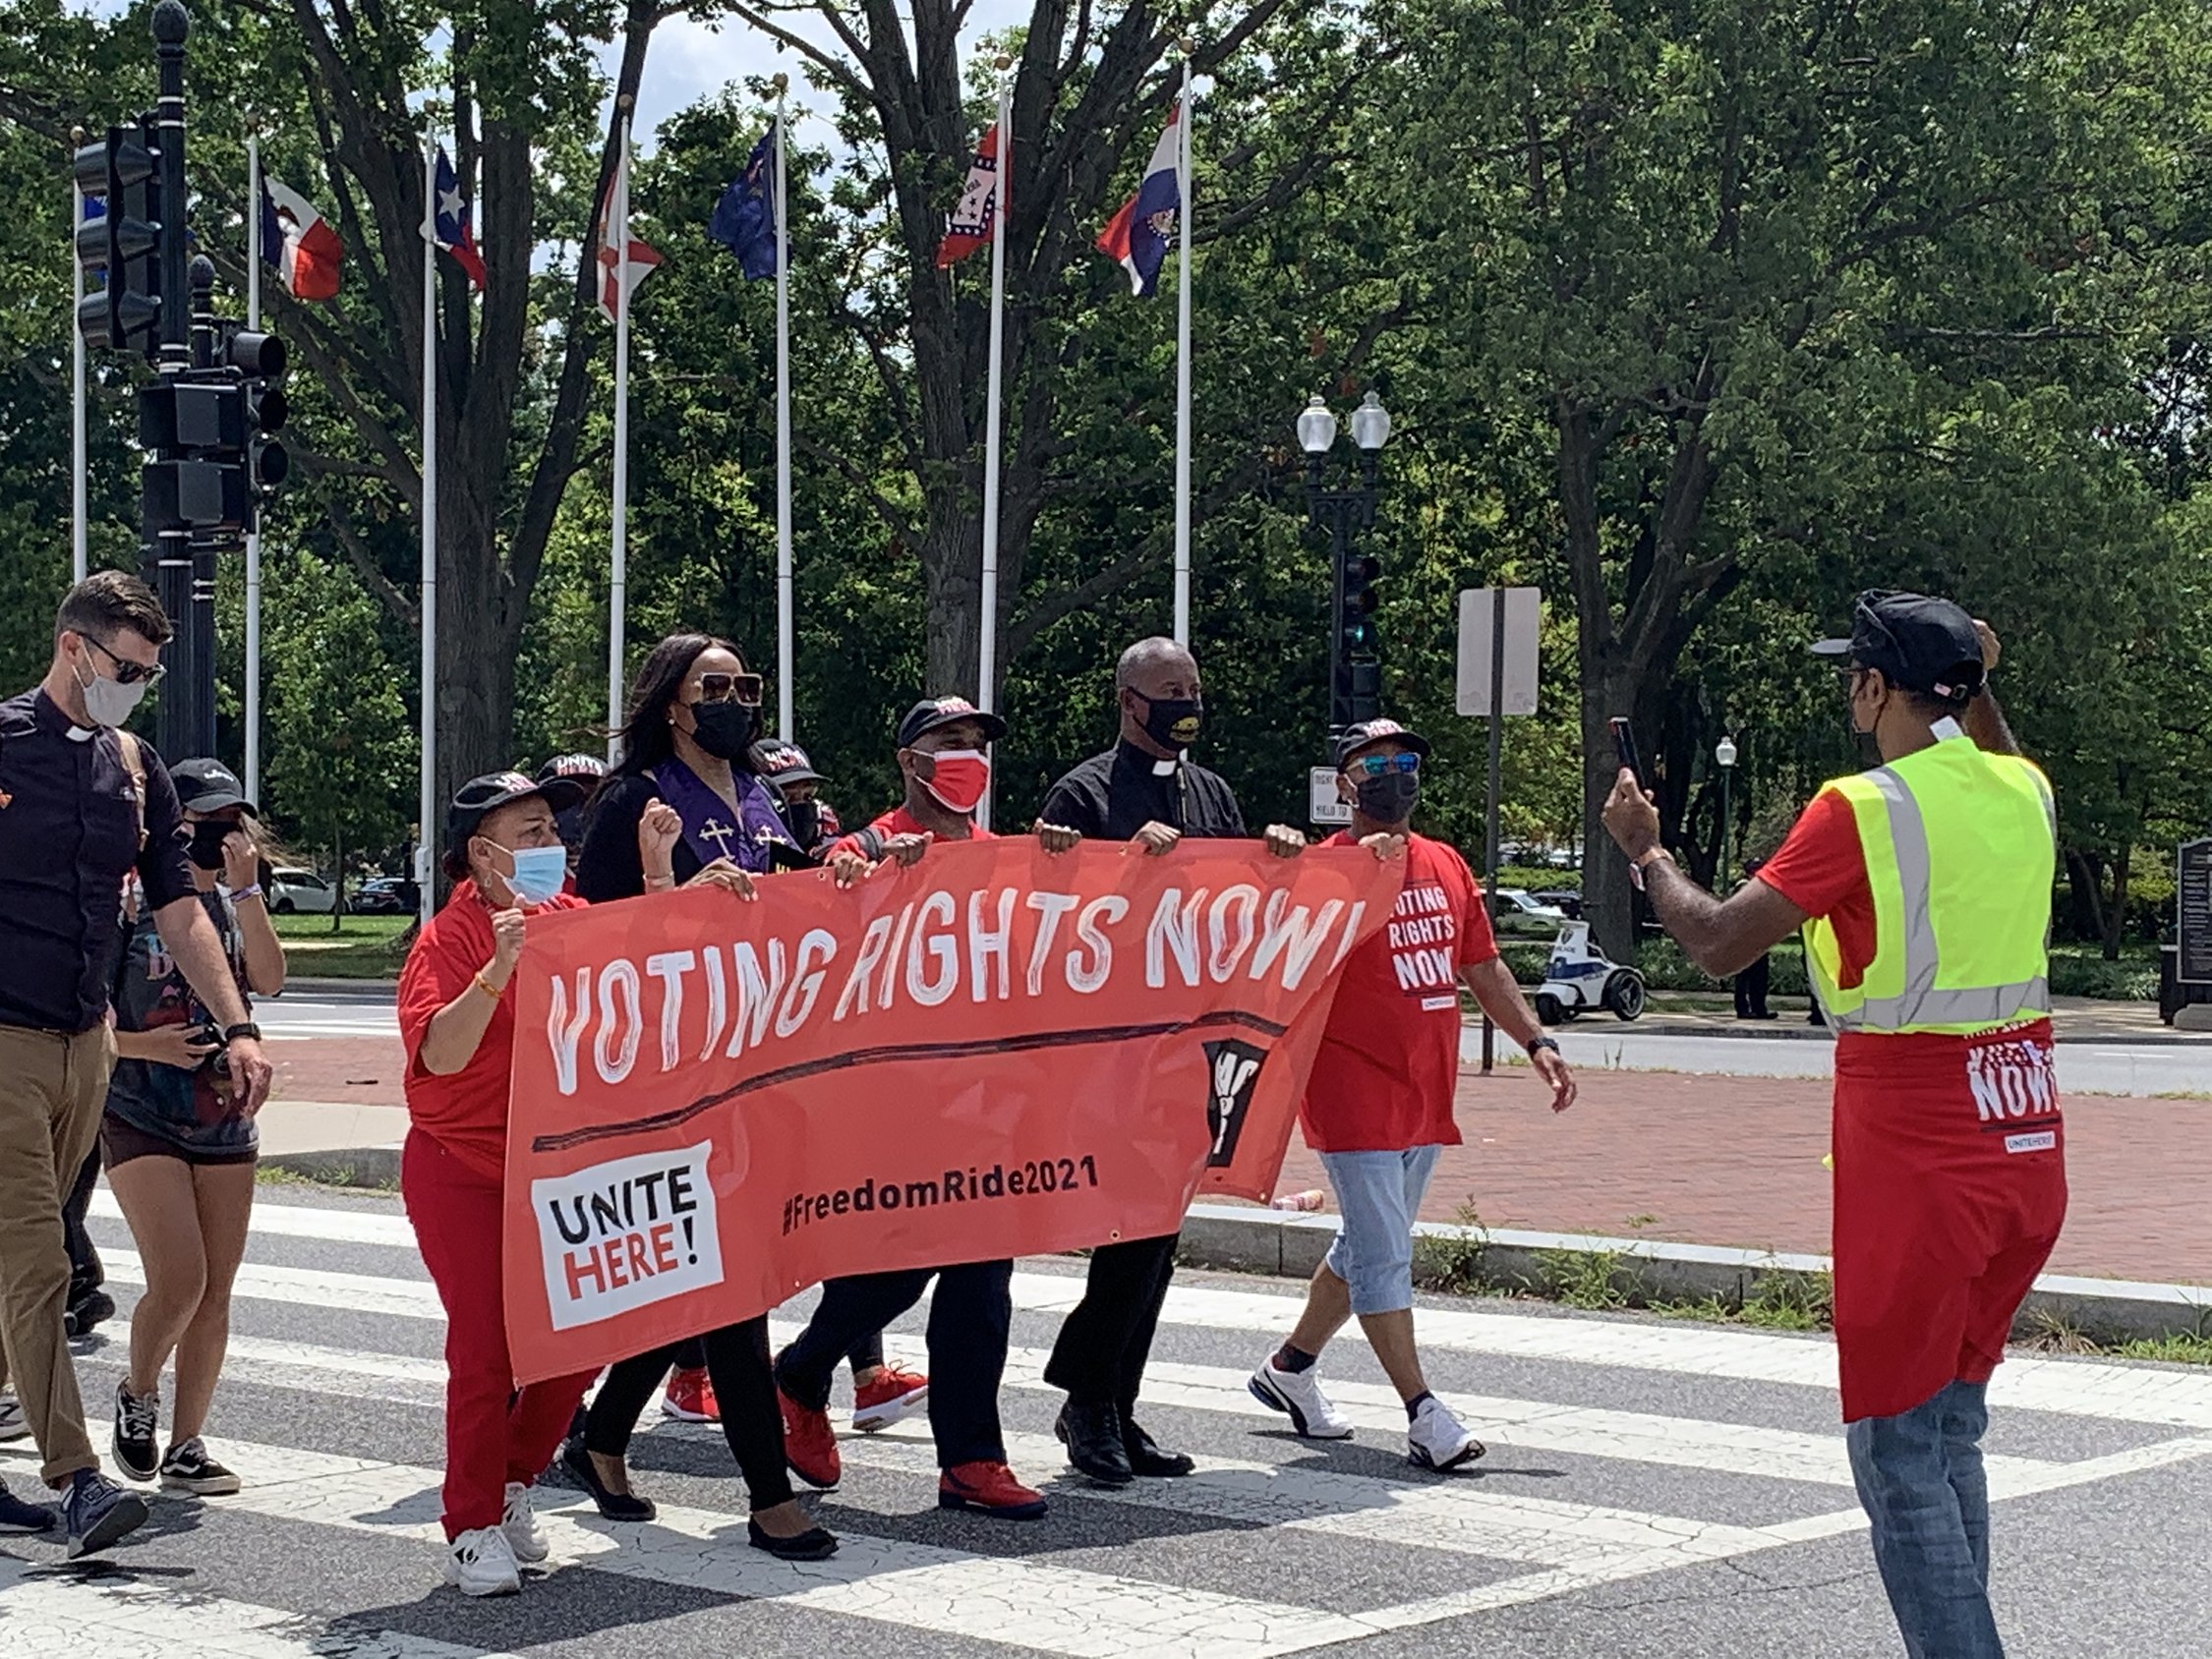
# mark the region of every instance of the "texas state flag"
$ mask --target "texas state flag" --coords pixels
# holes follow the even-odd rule
[[[286,290],[300,300],[317,301],[332,299],[339,293],[342,242],[320,213],[300,195],[274,179],[262,178],[261,245],[264,261],[275,268]]]
[[[480,292],[486,287],[487,269],[477,248],[470,223],[470,207],[445,148],[441,144],[436,156],[436,195],[433,225],[437,248],[451,255],[467,273],[474,289]]]
[[[1154,149],[1144,177],[1135,196],[1127,202],[1099,236],[1095,246],[1118,260],[1129,271],[1135,295],[1148,296],[1155,292],[1159,272],[1178,232],[1182,205],[1178,166],[1181,109],[1179,99]]]

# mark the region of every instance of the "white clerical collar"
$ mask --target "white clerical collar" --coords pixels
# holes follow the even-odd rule
[[[97,735],[97,728],[80,727],[72,724],[66,728],[66,735],[71,742],[86,743],[90,741]]]
[[[1165,759],[1155,759],[1152,764],[1152,773],[1156,776],[1169,776],[1175,773],[1180,764],[1180,757]]]

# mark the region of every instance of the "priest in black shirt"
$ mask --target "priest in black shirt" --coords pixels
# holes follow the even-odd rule
[[[1115,670],[1121,731],[1115,748],[1079,764],[1052,786],[1040,810],[1040,825],[1073,830],[1087,837],[1135,841],[1153,854],[1168,851],[1184,836],[1241,838],[1248,834],[1237,801],[1224,779],[1184,757],[1202,726],[1200,675],[1192,654],[1173,640],[1155,636],[1126,650]],[[1100,1245],[1091,1253],[1085,1296],[1065,1321],[1044,1377],[1070,1396],[1055,1427],[1077,1470],[1102,1485],[1125,1486],[1134,1475],[1187,1475],[1194,1466],[1190,1457],[1160,1449],[1133,1417],[1140,1381],[1170,1282],[1178,1234]],[[1297,830],[1272,827],[1266,835],[1272,850],[1288,856],[1305,845]]]

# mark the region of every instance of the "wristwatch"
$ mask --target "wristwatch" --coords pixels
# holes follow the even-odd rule
[[[1645,872],[1652,865],[1659,861],[1673,862],[1673,854],[1662,845],[1656,845],[1647,849],[1629,861],[1630,878],[1633,886],[1639,890],[1643,890],[1646,883]]]
[[[1526,1051],[1533,1058],[1534,1054],[1540,1051],[1548,1051],[1556,1055],[1560,1053],[1560,1047],[1556,1041],[1547,1035],[1540,1035],[1527,1042]]]
[[[226,1027],[222,1035],[225,1043],[243,1039],[259,1042],[262,1040],[262,1033],[259,1025],[250,1020]]]

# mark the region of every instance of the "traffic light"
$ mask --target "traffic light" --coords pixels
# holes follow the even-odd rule
[[[250,495],[245,465],[248,437],[244,387],[230,369],[194,371],[162,379],[139,392],[140,445],[155,457],[146,463],[142,473],[144,523],[149,530],[189,530],[201,533],[243,530],[249,522]]]
[[[100,213],[80,223],[76,236],[77,255],[88,286],[104,272],[104,281],[79,303],[78,325],[88,345],[143,350],[150,357],[156,354],[161,311],[158,254],[163,233],[159,205],[159,151],[152,120],[143,117],[135,126],[110,128],[104,142],[82,146],[76,153],[73,170],[88,204],[99,202]]]
[[[1373,655],[1376,649],[1374,614],[1378,599],[1373,586],[1380,573],[1379,561],[1371,555],[1348,553],[1344,560],[1339,597],[1338,627],[1341,650],[1347,661]]]
[[[288,452],[275,435],[288,419],[288,399],[277,381],[284,375],[289,356],[280,338],[241,329],[231,334],[225,344],[225,362],[243,377],[242,417],[246,434],[244,463],[250,495],[258,512],[259,501],[272,494],[289,473]]]

